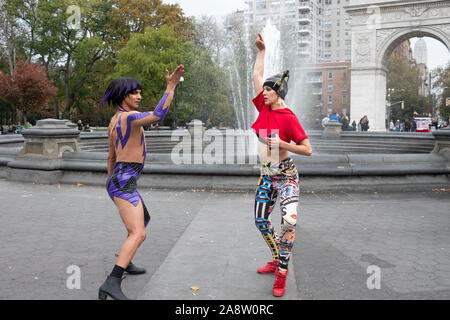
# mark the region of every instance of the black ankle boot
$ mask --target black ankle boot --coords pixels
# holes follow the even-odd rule
[[[131,262],[130,262],[128,266],[125,270],[127,273],[135,275],[142,274],[146,273],[146,269],[144,268],[138,267]]]
[[[123,293],[121,289],[121,286],[122,278],[118,278],[110,276],[107,277],[107,278],[100,288],[98,293],[99,299],[103,300],[107,300],[107,295],[116,300],[129,300]]]

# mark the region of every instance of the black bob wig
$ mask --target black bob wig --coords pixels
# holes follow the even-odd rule
[[[108,87],[103,98],[102,97],[101,104],[104,105],[112,105],[116,108],[120,108],[123,101],[128,94],[132,93],[136,90],[142,90],[142,83],[134,78],[120,78],[112,81]]]

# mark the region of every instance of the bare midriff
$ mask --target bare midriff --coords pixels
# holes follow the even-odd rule
[[[261,143],[263,142],[258,141],[258,152],[260,156],[262,164],[263,163],[279,163],[291,157],[291,156],[290,152],[284,149],[273,150],[275,149],[270,150],[267,144]]]

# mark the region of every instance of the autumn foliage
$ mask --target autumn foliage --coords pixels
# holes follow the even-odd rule
[[[44,67],[37,64],[22,62],[18,62],[14,71],[12,77],[0,71],[0,99],[9,103],[15,108],[21,111],[26,116],[27,113],[39,111],[39,108],[46,104],[48,99],[56,94],[57,89],[53,84],[53,80],[49,80]]]

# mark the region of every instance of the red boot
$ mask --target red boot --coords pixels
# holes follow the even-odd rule
[[[257,269],[257,272],[262,274],[273,273],[276,271],[278,263],[277,261],[273,261],[269,262],[264,266]]]
[[[286,284],[287,270],[285,273],[281,273],[277,267],[275,274],[275,280],[273,288],[273,295],[277,297],[281,297],[284,295],[286,288]]]

